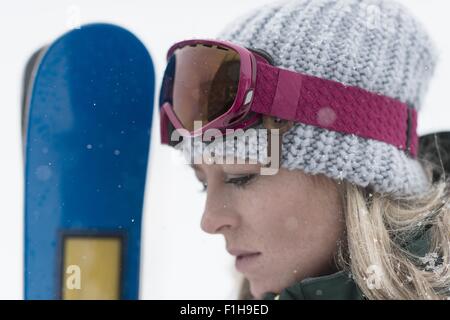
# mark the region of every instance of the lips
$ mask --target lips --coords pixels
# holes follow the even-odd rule
[[[231,255],[236,256],[235,265],[236,269],[241,272],[243,273],[247,271],[251,271],[256,265],[257,260],[261,257],[261,252],[251,251],[236,249],[229,249],[228,251]]]

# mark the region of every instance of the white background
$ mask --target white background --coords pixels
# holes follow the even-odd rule
[[[230,22],[238,16],[271,0],[251,0],[229,1],[212,0],[116,1],[109,0],[85,1],[44,0],[38,1],[1,1],[0,18],[0,195],[0,299],[21,299],[23,292],[22,268],[23,264],[23,182],[20,131],[20,105],[22,72],[28,58],[35,50],[59,36],[70,28],[78,11],[80,23],[95,22],[109,22],[123,26],[138,36],[152,55],[156,69],[158,87],[163,72],[166,51],[172,43],[186,38],[197,37],[214,37]],[[232,299],[236,297],[238,275],[234,272],[233,259],[225,252],[225,244],[221,236],[211,236],[200,231],[200,222],[205,196],[199,192],[201,185],[196,180],[192,171],[183,164],[177,152],[159,144],[159,122],[155,112],[146,192],[143,231],[143,246],[141,272],[141,299],[201,299]],[[402,0],[426,26],[439,47],[441,60],[419,119],[419,135],[439,130],[450,130],[449,86],[450,82],[450,38],[449,1],[437,0]]]

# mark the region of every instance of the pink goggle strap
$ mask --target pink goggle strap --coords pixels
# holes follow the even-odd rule
[[[408,150],[412,157],[416,158],[417,154],[418,138],[416,130],[417,126],[417,114],[416,110],[395,99],[367,91],[358,87],[346,86],[338,82],[307,75],[280,68],[258,61],[256,84],[251,110],[259,113],[344,133],[351,134],[384,142],[393,145],[402,150]]]

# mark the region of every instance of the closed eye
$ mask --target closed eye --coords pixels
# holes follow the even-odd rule
[[[244,176],[235,178],[231,178],[225,181],[226,184],[231,184],[239,188],[243,188],[258,175],[256,174],[249,174]],[[201,192],[205,192],[207,189],[207,184],[202,182],[203,189],[199,191]]]
[[[256,174],[249,174],[242,177],[228,179],[225,183],[232,184],[238,187],[242,187],[246,185],[249,182],[256,177]]]

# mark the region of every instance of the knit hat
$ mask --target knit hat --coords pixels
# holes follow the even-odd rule
[[[242,46],[261,49],[270,54],[275,66],[357,87],[396,99],[419,111],[436,65],[437,53],[432,41],[423,27],[406,8],[395,2],[387,0],[292,0],[275,2],[247,13],[231,23],[218,35],[217,39],[230,41]],[[299,169],[309,174],[323,174],[334,179],[344,179],[363,187],[371,186],[373,191],[401,196],[417,195],[427,191],[431,182],[419,159],[414,159],[406,152],[393,145],[384,142],[301,123],[296,123],[282,138],[281,167],[291,170]],[[246,143],[237,147],[237,153],[246,158],[255,159],[258,153],[267,148],[260,140],[258,145]],[[219,154],[224,149],[228,152],[231,148],[224,148],[215,152]],[[203,148],[208,144],[201,142]]]

